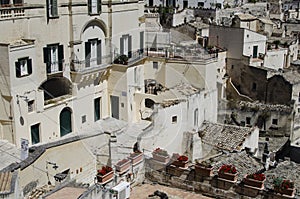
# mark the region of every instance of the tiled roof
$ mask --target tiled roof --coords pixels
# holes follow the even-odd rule
[[[236,167],[238,174],[238,180],[241,181],[246,174],[250,174],[255,173],[264,169],[263,165],[260,163],[255,159],[244,151],[236,153],[230,153],[221,155],[214,158],[210,159],[214,168],[214,173],[217,174],[219,168],[224,164],[228,164],[233,165]]]
[[[10,172],[0,172],[0,195],[3,194],[7,194],[11,192],[12,178],[12,173]]]
[[[202,139],[202,142],[216,147],[223,150],[233,151],[236,150],[241,150],[242,145],[245,140],[245,138],[253,132],[254,128],[244,127],[235,126],[231,125],[220,124],[207,122],[205,121],[202,126],[199,132]]]

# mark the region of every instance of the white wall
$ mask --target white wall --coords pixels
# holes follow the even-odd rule
[[[244,34],[244,38],[243,43],[244,41],[243,51],[243,55],[248,56],[252,56],[253,54],[253,46],[258,46],[258,54],[256,55],[259,55],[259,53],[265,54],[266,48],[266,40],[267,40],[266,36],[262,35],[252,31],[245,29]]]
[[[266,54],[264,58],[264,67],[270,68],[275,70],[282,69],[286,66],[287,52],[289,51],[286,49],[273,49],[275,50],[270,50],[266,52]]]

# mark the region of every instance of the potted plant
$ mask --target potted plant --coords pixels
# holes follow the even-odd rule
[[[232,181],[236,181],[237,179],[237,171],[234,165],[231,165],[225,164],[221,166],[218,172],[218,177],[224,179]]]
[[[246,175],[244,179],[243,180],[245,184],[246,185],[259,188],[263,188],[263,185],[266,178],[264,174],[260,173],[256,173],[252,174]]]
[[[175,161],[172,162],[172,166],[173,165],[177,167],[179,167],[186,168],[188,165],[188,157],[184,155],[174,154],[173,153],[173,158],[171,158]]]
[[[116,163],[115,167],[118,172],[122,173],[128,170],[130,166],[130,160],[126,158],[124,159],[123,159]]]
[[[143,153],[140,151],[136,151],[133,153],[131,153],[129,157],[128,157],[131,161],[133,165],[137,164],[142,161],[143,157]]]
[[[274,187],[274,191],[278,193],[283,194],[290,196],[293,196],[295,191],[294,184],[294,182],[290,180],[283,180],[282,178],[278,177],[274,179],[273,182]]]
[[[208,177],[213,175],[213,167],[210,162],[211,161],[205,160],[207,161],[197,162],[196,162],[195,166],[195,170],[196,174],[198,174],[205,177]]]
[[[121,55],[114,60],[114,64],[118,64],[127,65],[128,63],[128,59],[130,59],[126,56],[128,55]]]
[[[111,167],[107,166],[103,166],[101,170],[100,168],[97,172],[97,179],[98,183],[104,183],[108,181],[113,178],[113,171]]]
[[[166,163],[168,162],[170,157],[169,156],[168,152],[165,150],[160,148],[156,148],[152,153],[153,159],[160,162]]]

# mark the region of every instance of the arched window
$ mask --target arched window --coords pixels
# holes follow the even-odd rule
[[[61,111],[60,116],[60,135],[61,137],[72,132],[72,113],[70,109],[71,108],[65,108]]]
[[[194,126],[198,126],[198,109],[199,108],[195,109],[194,114]]]

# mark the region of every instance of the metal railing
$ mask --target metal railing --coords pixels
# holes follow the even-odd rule
[[[72,60],[70,69],[74,72],[82,72],[86,70],[90,70],[98,68],[101,69],[101,68],[105,68],[109,65],[111,64],[111,59],[112,61],[111,55],[101,56],[101,61],[99,65],[98,63],[97,65],[97,60],[99,62],[98,58],[89,59],[81,60]]]

